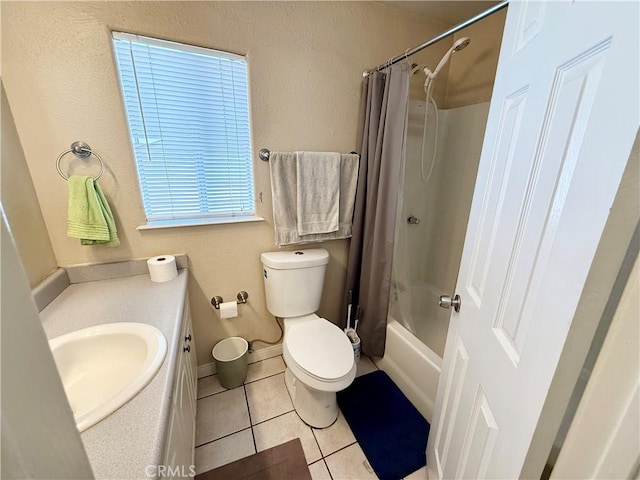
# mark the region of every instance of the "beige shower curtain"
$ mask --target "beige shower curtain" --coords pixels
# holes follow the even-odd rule
[[[392,67],[386,72],[373,73],[363,80],[357,145],[360,149],[360,165],[354,213],[353,228],[347,270],[344,316],[346,320],[346,301],[349,290],[353,291],[353,304],[362,307],[358,332],[361,338],[363,352],[370,356],[380,357],[384,354],[397,208],[398,193],[403,175],[408,103],[410,67],[407,62]]]

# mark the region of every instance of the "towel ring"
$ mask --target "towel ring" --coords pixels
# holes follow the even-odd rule
[[[56,168],[59,174],[63,179],[67,180],[70,178],[62,172],[60,165],[61,160],[67,153],[73,153],[77,157],[83,159],[87,158],[93,155],[97,158],[100,163],[100,171],[96,177],[92,177],[96,182],[102,175],[104,171],[104,163],[101,157],[97,153],[93,151],[89,145],[81,141],[77,141],[71,144],[70,149],[66,150],[59,155],[56,162]]]

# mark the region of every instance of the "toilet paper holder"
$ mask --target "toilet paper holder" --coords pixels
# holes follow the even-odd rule
[[[247,303],[248,295],[249,294],[245,291],[242,291],[238,292],[236,297],[238,305],[239,304],[243,304]],[[211,300],[211,304],[215,309],[219,309],[220,308],[220,304],[224,302],[223,298],[220,296],[214,296]]]

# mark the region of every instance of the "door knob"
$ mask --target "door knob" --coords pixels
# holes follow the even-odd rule
[[[439,306],[445,309],[454,308],[455,312],[459,312],[461,305],[461,297],[457,294],[452,298],[448,295],[444,295],[440,296],[439,301]]]

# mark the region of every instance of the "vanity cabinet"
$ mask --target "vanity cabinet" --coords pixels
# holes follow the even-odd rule
[[[196,473],[192,468],[194,462],[196,401],[197,397],[197,364],[194,338],[188,300],[185,303],[176,361],[176,373],[173,388],[165,448],[164,465],[166,470],[162,478],[184,478],[192,476]]]

